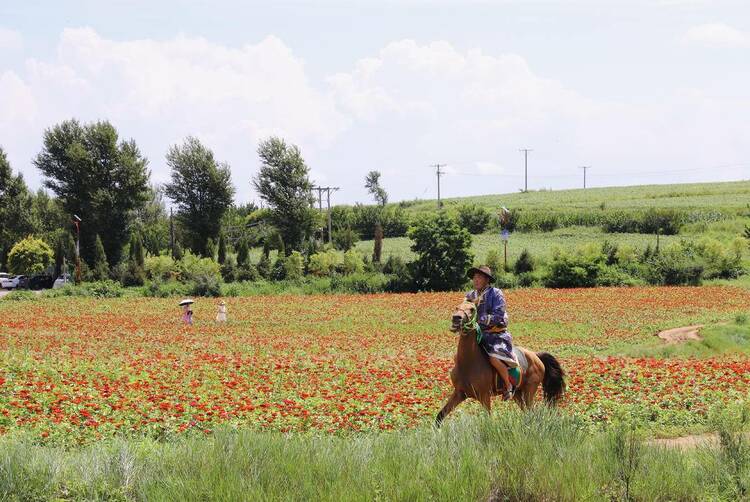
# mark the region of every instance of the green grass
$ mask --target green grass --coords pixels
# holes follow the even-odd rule
[[[635,186],[546,191],[532,191],[525,193],[516,193],[444,199],[444,204],[447,208],[464,204],[477,204],[494,212],[502,206],[520,209],[532,209],[552,211],[589,209],[600,210],[601,205],[608,209],[665,208],[700,209],[711,209],[750,213],[748,202],[750,198],[750,181],[732,182]],[[408,212],[415,213],[433,211],[437,205],[433,199],[405,203]]]
[[[644,344],[632,346],[625,350],[625,355],[637,357],[678,357],[682,358],[693,357],[702,358],[728,354],[750,354],[750,325],[747,315],[741,314],[735,318],[734,322],[723,324],[709,324],[699,330],[701,340],[693,340],[680,343],[667,343],[658,338],[651,342]]]
[[[653,248],[656,244],[656,236],[648,234],[608,234],[595,227],[570,227],[556,230],[552,232],[514,233],[511,237],[508,244],[508,258],[509,264],[513,263],[524,249],[528,249],[534,257],[544,261],[548,259],[555,248],[573,250],[593,243],[600,245],[606,240],[619,245],[627,245],[643,250],[649,243]],[[491,233],[473,235],[472,247],[476,262],[483,262],[488,252],[494,248],[502,255],[503,249],[499,234]],[[411,240],[406,237],[384,239],[383,250],[384,259],[392,255],[408,260],[414,259],[414,255],[410,249]],[[689,239],[698,238],[694,235],[676,236],[660,236],[660,245],[667,245],[677,242],[682,238]],[[374,244],[372,240],[358,242],[354,248],[367,255],[372,254]]]
[[[456,412],[440,430],[427,426],[413,431],[346,436],[282,434],[225,429],[209,437],[184,437],[171,443],[148,440],[117,440],[69,450],[37,446],[22,438],[0,437],[0,500],[282,500],[286,501],[455,500],[738,500],[750,484],[750,460],[746,447],[729,442],[719,450],[704,449],[687,451],[651,446],[638,432],[623,423],[603,432],[593,432],[572,418],[540,406],[528,414],[511,410],[490,416]],[[725,428],[730,440],[740,437],[736,426]]]

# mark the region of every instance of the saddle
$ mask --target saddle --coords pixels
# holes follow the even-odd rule
[[[518,367],[508,368],[508,371],[511,383],[514,389],[518,388],[522,384],[523,374],[528,370],[528,361],[522,351],[515,347],[513,349],[513,353],[518,363]],[[495,382],[496,389],[500,390],[504,384],[498,375],[496,373]]]

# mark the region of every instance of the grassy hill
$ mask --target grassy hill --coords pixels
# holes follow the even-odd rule
[[[616,244],[630,246],[640,250],[656,245],[656,236],[651,233],[606,233],[597,221],[609,214],[624,213],[653,209],[678,211],[684,213],[686,221],[678,235],[661,236],[661,245],[668,245],[682,240],[697,240],[708,237],[727,243],[743,233],[745,226],[750,224],[750,181],[733,182],[596,188],[489,195],[444,199],[444,207],[450,211],[468,203],[487,209],[495,218],[501,205],[522,212],[542,215],[561,215],[559,227],[547,232],[538,231],[514,232],[508,246],[509,263],[514,261],[523,249],[527,249],[537,258],[545,261],[555,248],[573,249],[609,241]],[[502,251],[502,244],[497,229],[473,237],[473,251],[477,262],[483,262],[490,248]],[[401,237],[385,239],[383,251],[385,258],[393,254],[409,260],[412,256],[409,238]],[[436,200],[394,202],[412,218],[436,210]],[[366,254],[371,254],[373,246],[371,239],[358,242],[356,248]],[[565,221],[589,220],[588,226],[577,224],[570,226]]]
[[[550,190],[444,199],[444,207],[449,208],[465,204],[475,204],[494,211],[503,206],[520,209],[564,210],[597,209],[603,209],[668,208],[725,210],[723,211],[750,212],[750,181],[733,182],[613,187],[564,190],[554,191]],[[411,213],[417,213],[436,210],[436,200],[420,200],[397,203]]]

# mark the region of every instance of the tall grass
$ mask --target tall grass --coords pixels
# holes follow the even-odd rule
[[[660,448],[642,442],[639,436],[622,436],[619,428],[593,434],[574,417],[541,407],[529,413],[509,411],[491,416],[457,412],[438,430],[427,425],[414,431],[335,436],[318,434],[288,435],[227,428],[210,437],[185,437],[167,444],[148,440],[119,440],[68,451],[35,445],[31,440],[0,438],[0,500],[74,499],[147,500],[494,500],[736,500],[743,491],[749,465],[745,454],[730,456],[718,451],[685,451]]]

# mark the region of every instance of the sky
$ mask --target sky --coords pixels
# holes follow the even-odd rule
[[[363,183],[368,170],[378,170],[392,201],[437,196],[436,164],[444,164],[440,190],[443,197],[515,192],[525,186],[522,148],[528,148],[528,189],[581,188],[586,165],[588,186],[603,186],[750,179],[750,3],[737,0],[521,1],[517,0],[477,1],[432,0],[333,1],[73,0],[0,0],[0,143],[13,166],[35,190],[43,180],[31,161],[41,149],[44,130],[66,119],[110,120],[124,140],[133,138],[149,160],[153,183],[167,182],[166,150],[192,134],[212,149],[217,159],[229,163],[239,203],[259,200],[250,183],[258,168],[257,143],[275,134],[300,147],[316,185],[341,187],[333,196],[333,203],[371,202]]]

